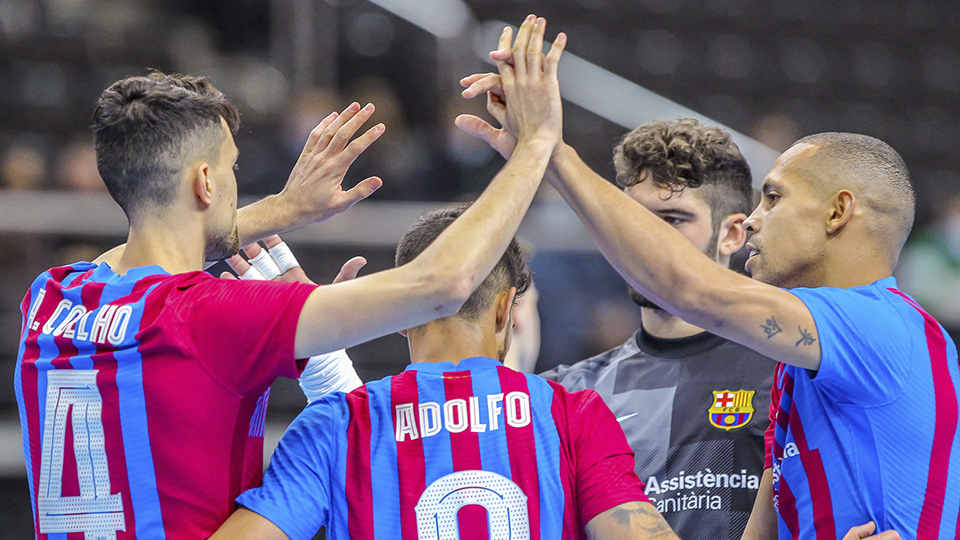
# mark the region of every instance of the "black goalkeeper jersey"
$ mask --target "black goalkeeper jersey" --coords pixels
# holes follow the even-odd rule
[[[680,339],[657,339],[641,330],[621,346],[570,366],[563,365],[541,375],[573,391],[591,388],[597,391],[615,414],[635,454],[637,475],[646,483],[646,493],[677,534],[684,540],[740,538],[752,510],[764,464],[764,433],[769,424],[768,411],[775,363],[750,349],[707,332]]]

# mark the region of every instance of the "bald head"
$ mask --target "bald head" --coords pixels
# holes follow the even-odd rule
[[[906,165],[900,156],[892,147],[876,138],[857,134],[829,132],[804,137],[793,145],[811,145],[815,150],[808,155],[805,165],[816,172],[818,177],[823,180],[822,189],[830,194],[845,188],[853,193],[868,216],[869,225],[879,243],[888,243],[898,254],[913,226],[916,198]]]

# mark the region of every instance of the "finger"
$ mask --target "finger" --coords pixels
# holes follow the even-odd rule
[[[342,193],[342,212],[348,209],[358,202],[370,196],[383,185],[383,181],[378,177],[370,177],[360,182],[351,189]]]
[[[902,540],[900,535],[896,531],[892,530],[888,530],[881,533],[873,537],[877,540]]]
[[[243,248],[244,253],[247,255],[248,263],[261,273],[266,280],[272,280],[282,273],[279,267],[269,252],[261,248],[259,244],[255,243]]]
[[[276,278],[277,281],[296,282],[314,285],[316,283],[309,279],[309,278],[300,266],[292,268],[280,276]]]
[[[544,65],[543,69],[545,74],[550,77],[555,77],[557,73],[558,65],[563,51],[567,42],[567,35],[561,32],[557,36],[552,44],[551,48],[544,61]]]
[[[279,268],[282,274],[286,274],[290,269],[299,267],[300,265],[292,251],[286,243],[281,241],[269,247],[270,254]]]
[[[524,21],[518,30],[512,49],[514,60],[514,66],[516,75],[521,79],[527,75],[528,71],[526,51],[534,25],[537,19],[536,16],[531,14]]]
[[[268,250],[283,242],[280,236],[275,234],[268,237],[263,240],[264,244]]]
[[[367,260],[362,257],[358,256],[352,258],[346,262],[345,262],[340,271],[332,283],[335,284],[350,280],[356,278],[359,271],[367,264]]]
[[[381,123],[374,126],[368,130],[362,135],[351,142],[337,157],[340,161],[339,165],[343,171],[350,167],[355,160],[374,142],[385,132],[385,125]]]
[[[255,268],[243,259],[241,255],[237,254],[227,259],[227,263],[234,271],[241,280],[265,280],[264,276]]]
[[[340,129],[345,124],[355,116],[361,109],[359,103],[353,102],[320,132],[319,139],[312,151],[322,152],[327,148],[334,136]]]
[[[530,74],[538,76],[542,73],[542,60],[543,40],[546,24],[546,20],[542,17],[535,20],[526,49],[526,64]]]
[[[493,92],[488,92],[487,107],[486,105],[487,110],[497,121],[501,127],[505,127],[506,109],[506,104],[505,97]]]
[[[461,114],[455,120],[455,125],[465,132],[490,144],[498,137],[499,130],[480,118],[476,116],[468,114]]]
[[[342,152],[358,130],[370,117],[375,112],[375,107],[372,103],[368,103],[355,115],[347,122],[340,127],[334,135],[325,151],[330,152]],[[382,124],[378,124],[378,127],[382,128]],[[383,133],[381,128],[380,133]]]
[[[492,73],[476,73],[463,78],[459,81],[461,85],[465,88],[471,86],[475,82],[483,79],[491,75],[496,75]]]
[[[511,45],[513,36],[513,28],[507,25],[501,34],[498,46],[498,50],[490,53],[490,56],[497,64],[498,71],[501,76],[513,72],[513,58],[511,49]]]
[[[308,137],[302,153],[308,153],[314,149],[320,139],[323,132],[340,114],[336,112],[332,112],[317,125],[311,132]]]
[[[492,91],[496,91],[502,94],[502,80],[500,76],[496,74],[491,74],[481,79],[479,79],[471,83],[466,89],[462,91],[462,95],[466,98],[470,99],[479,95]]]
[[[226,271],[225,271],[221,273],[220,277],[221,279],[234,280],[238,280],[238,278],[231,273]]]
[[[863,539],[871,535],[876,529],[875,523],[872,521],[865,524],[851,528],[849,532],[844,536],[845,540]]]

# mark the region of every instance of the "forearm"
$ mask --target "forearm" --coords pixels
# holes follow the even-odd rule
[[[772,468],[766,468],[763,473],[754,506],[741,540],[777,540],[777,514],[773,505],[772,480]]]
[[[237,211],[237,227],[241,245],[247,245],[258,241],[273,234],[277,234],[301,227],[309,223],[309,219],[297,213],[291,205],[284,202],[281,194],[275,194],[266,197],[242,208]]]
[[[553,158],[546,178],[561,194],[585,225],[602,253],[624,278],[647,297],[675,314],[698,318],[697,312],[686,313],[691,305],[703,306],[699,300],[709,292],[708,284],[717,282],[727,271],[709,259],[672,227],[588,167],[571,147],[565,146]]]

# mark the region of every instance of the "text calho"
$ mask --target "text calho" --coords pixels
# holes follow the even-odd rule
[[[27,323],[30,330],[40,329],[43,334],[79,340],[104,345],[108,343],[117,347],[124,341],[134,309],[129,305],[107,305],[90,312],[81,304],[74,305],[70,300],[65,299],[61,300],[45,323],[41,326],[41,321],[35,320],[38,311],[43,301],[46,290],[41,288],[31,310]]]
[[[530,400],[529,395],[518,391],[505,394],[500,393],[485,396],[483,404],[480,397],[472,396],[466,399],[451,399],[441,404],[436,402],[404,403],[395,406],[395,434],[397,442],[434,436],[444,429],[451,433],[460,433],[468,429],[473,432],[495,431],[501,428],[503,420],[510,427],[519,428],[529,425],[531,421]],[[486,408],[486,424],[481,419],[481,406]]]

